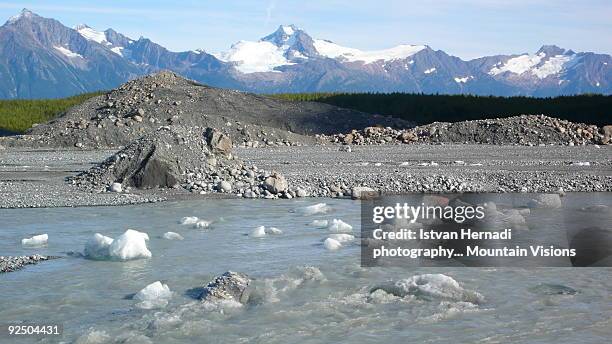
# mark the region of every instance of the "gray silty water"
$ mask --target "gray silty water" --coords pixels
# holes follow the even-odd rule
[[[565,342],[604,343],[612,334],[612,286],[609,281],[611,268],[497,268],[360,268],[358,243],[349,244],[336,251],[326,251],[322,244],[330,231],[310,226],[311,220],[339,218],[352,225],[355,234],[359,233],[360,206],[358,202],[334,199],[314,200],[202,200],[120,207],[108,207],[0,210],[0,255],[50,254],[67,256],[62,259],[40,263],[17,272],[0,275],[0,322],[59,322],[65,327],[63,342],[102,343],[130,342],[145,343],[317,343],[340,342],[360,343],[451,342],[496,342],[552,343],[563,337]],[[477,292],[485,298],[480,302],[449,298],[398,297],[390,294],[369,294],[372,288],[384,282],[429,273],[447,275],[458,281],[465,290]],[[82,252],[85,242],[96,232],[116,238],[128,228],[147,232],[153,258],[126,262],[92,261],[67,252]],[[229,304],[207,305],[194,299],[196,289],[227,270],[243,272],[255,279],[255,301],[241,307]],[[149,310],[137,309],[130,295],[159,279],[175,293],[166,307]],[[49,246],[36,249],[22,248],[20,239],[41,233],[49,233]],[[324,201],[333,209],[329,213],[305,216],[293,210]],[[177,223],[185,215],[215,221],[210,229],[197,229]],[[278,227],[284,234],[257,238],[246,235],[259,225]],[[583,202],[582,198],[597,202],[595,194],[572,194],[565,198]],[[179,232],[186,240],[172,241],[160,238],[167,231]],[[53,343],[61,340],[48,338],[22,341]],[[314,273],[304,266],[317,267],[322,274]]]

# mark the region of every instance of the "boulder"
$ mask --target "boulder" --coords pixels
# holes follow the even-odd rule
[[[251,281],[251,280],[246,274],[230,271],[228,271],[217,277],[206,286],[200,296],[199,299],[203,301],[212,302],[226,300],[231,300],[242,303],[248,302],[249,296],[248,287]]]
[[[307,197],[308,195],[308,193],[303,189],[299,188],[298,190],[297,188],[296,195],[298,197]]]
[[[175,161],[171,161],[165,154],[159,154],[158,150],[154,148],[151,155],[145,156],[136,172],[132,175],[131,180],[133,185],[140,188],[171,187],[178,183],[181,175],[180,171],[180,167]]]
[[[215,129],[211,128],[206,128],[204,132],[204,137],[211,151],[216,154],[220,154],[227,155],[231,154],[232,146],[232,141],[228,136],[221,132]]]
[[[113,182],[109,188],[110,191],[113,192],[119,193],[122,192],[122,184],[117,182],[114,183]]]
[[[415,141],[417,141],[417,136],[411,132],[407,131],[403,131],[397,138],[398,140],[403,142],[404,143],[409,143]]]
[[[363,200],[368,199],[372,199],[377,197],[380,196],[380,192],[374,189],[373,188],[360,186],[361,187],[353,187],[351,193],[351,198],[355,200],[355,199],[359,199]]]
[[[228,193],[231,192],[232,188],[232,186],[229,182],[225,181],[220,181],[218,185],[218,190],[224,192],[224,193]]]
[[[288,184],[285,178],[279,173],[275,172],[269,177],[265,179],[263,185],[265,189],[274,194],[280,193],[281,192],[285,192],[288,188]]]
[[[350,133],[345,135],[344,136],[342,140],[344,144],[352,144],[354,139],[354,135]]]
[[[612,125],[607,125],[602,127],[603,138],[602,141],[603,144],[612,144]]]

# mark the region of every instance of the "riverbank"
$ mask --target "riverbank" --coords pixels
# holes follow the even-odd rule
[[[502,146],[467,144],[449,144],[445,145],[415,145],[353,146],[350,152],[340,150],[338,145],[235,148],[233,153],[247,164],[269,171],[278,171],[286,178],[290,188],[304,190],[303,195],[315,197],[343,197],[349,195],[354,186],[367,186],[386,193],[415,192],[558,192],[560,188],[567,192],[587,192],[612,191],[611,146]],[[97,165],[116,151],[110,150],[87,150],[75,149],[53,150],[27,150],[8,147],[0,152],[0,208],[61,207],[140,204],[171,200],[237,197],[231,194],[190,192],[182,188],[152,189],[131,189],[127,192],[90,192],[70,185],[65,179]]]

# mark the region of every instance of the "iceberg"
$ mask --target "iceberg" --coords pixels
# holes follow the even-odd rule
[[[418,298],[431,301],[436,300],[444,300],[460,302],[468,302],[474,304],[479,304],[485,301],[484,296],[475,291],[468,290],[462,287],[456,280],[449,276],[442,274],[424,274],[413,276],[409,278],[397,281],[393,284],[376,287],[371,292],[381,289],[388,293],[401,297],[412,295]]]
[[[163,234],[163,238],[169,240],[184,240],[183,236],[175,232],[167,232]]]
[[[99,233],[96,233],[93,238],[90,239],[86,242],[84,252],[84,256],[90,259],[109,259],[109,248],[114,239],[103,235]]]
[[[279,229],[275,227],[269,227],[271,228],[266,228],[265,231],[266,234],[274,235],[278,235],[283,234],[282,230]]]
[[[258,226],[260,227],[256,227],[251,233],[250,236],[257,238],[264,237],[266,234],[265,230],[265,226]]]
[[[346,223],[340,219],[333,219],[330,224],[329,223],[328,229],[333,232],[352,232],[352,226]]]
[[[42,235],[37,235],[30,238],[23,238],[21,242],[23,246],[34,247],[38,247],[47,245],[48,241],[48,234],[40,234]]]
[[[318,203],[316,204],[298,209],[299,212],[304,215],[311,215],[325,213],[332,209],[325,203]]]
[[[184,217],[180,220],[180,224],[183,225],[189,225],[196,224],[199,220],[199,218],[194,216],[190,216],[188,217]]]
[[[341,233],[339,234],[332,234],[328,237],[330,238],[337,241],[341,243],[353,241],[355,238],[354,236],[350,234]]]
[[[128,229],[125,233],[116,238],[109,246],[109,254],[111,258],[121,260],[121,261],[143,258],[150,258],[152,255],[148,249],[145,242],[149,240],[148,234],[130,229]]]
[[[340,249],[342,246],[342,244],[338,241],[334,239],[330,238],[328,238],[323,242],[324,246],[326,249],[331,251]]]
[[[172,293],[169,288],[166,284],[163,284],[159,281],[157,281],[148,285],[137,293],[135,294],[134,299],[140,301],[140,302],[136,304],[136,307],[143,309],[149,309],[165,307],[172,296]]]
[[[209,228],[211,224],[211,222],[209,221],[203,220],[199,220],[194,224],[194,228],[198,229]]]
[[[328,227],[328,220],[314,220],[311,222],[311,226],[318,228],[324,228]]]
[[[96,233],[93,238],[87,241],[84,251],[84,256],[90,259],[96,259],[101,260],[106,259],[119,260],[123,261],[142,258],[150,258],[152,255],[148,249],[145,242],[149,240],[149,236],[145,233],[130,229],[115,239]]]

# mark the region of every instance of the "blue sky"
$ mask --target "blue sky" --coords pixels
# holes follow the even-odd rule
[[[296,24],[314,37],[328,39],[342,45],[363,49],[379,49],[401,44],[425,44],[463,58],[472,58],[485,55],[530,52],[535,52],[542,44],[554,44],[577,51],[591,51],[612,54],[612,0],[463,0],[411,1],[389,0],[363,1],[356,0],[248,1],[154,1],[73,1],[69,0],[39,1],[0,1],[0,17],[2,21],[17,13],[25,7],[43,16],[57,19],[68,26],[85,23],[96,29],[102,30],[110,27],[133,38],[144,36],[175,51],[202,48],[211,52],[224,50],[237,40],[256,40],[275,30],[281,24]]]

